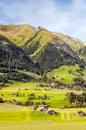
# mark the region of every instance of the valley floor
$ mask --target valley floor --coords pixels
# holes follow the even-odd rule
[[[66,129],[73,130],[86,130],[86,117],[80,117],[75,113],[80,110],[81,110],[86,112],[86,108],[82,108],[78,109],[80,108],[75,109],[71,108],[72,109],[57,109],[57,112],[60,112],[61,114],[57,116],[47,115],[45,113],[41,113],[37,111],[37,112],[32,113],[31,110],[31,108],[29,107],[22,106],[18,106],[10,104],[0,104],[0,130],[68,130]]]
[[[79,111],[84,111],[86,114],[86,108],[58,108],[54,106],[67,105],[68,103],[65,99],[65,94],[68,92],[70,92],[70,90],[65,90],[51,89],[51,91],[48,87],[46,91],[45,88],[38,87],[39,83],[36,82],[24,83],[15,82],[15,83],[9,85],[0,90],[0,94],[4,95],[1,97],[5,100],[9,100],[15,99],[24,102],[28,99],[28,94],[35,94],[36,98],[37,97],[41,95],[43,96],[45,94],[49,96],[51,98],[47,100],[45,100],[49,105],[50,106],[49,109],[53,109],[54,110],[59,114],[55,115],[49,115],[45,113],[39,111],[39,107],[35,112],[32,112],[32,107],[30,106],[15,105],[11,103],[1,103],[0,106],[0,130],[68,130],[86,130],[86,117],[81,116],[83,117],[77,115],[78,110]],[[19,90],[19,95],[18,97],[11,94],[18,92]],[[37,99],[32,101],[35,103],[39,101],[41,102],[41,100],[37,100]],[[81,91],[76,91],[76,93],[81,93]],[[24,96],[20,96],[23,94],[25,94]]]
[[[62,124],[55,123],[51,121],[33,121],[29,123],[0,123],[0,130],[86,130],[86,123],[60,123]]]

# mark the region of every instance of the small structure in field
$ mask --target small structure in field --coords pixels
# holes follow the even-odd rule
[[[78,111],[77,114],[79,116],[86,116],[86,113],[82,111]]]
[[[10,100],[11,103],[16,104],[17,101],[14,99]]]
[[[58,113],[56,111],[52,110],[47,110],[47,112],[46,113],[50,115],[56,115]]]
[[[48,106],[46,105],[42,105],[41,109],[40,107],[40,112],[46,112],[48,110]]]
[[[39,106],[37,105],[32,105],[32,112],[36,111]]]
[[[54,88],[58,87],[57,86],[57,83],[54,82],[50,85]]]
[[[2,94],[0,94],[0,97],[4,95]]]
[[[16,101],[16,103],[14,104],[18,105],[22,105],[22,102],[20,101]]]

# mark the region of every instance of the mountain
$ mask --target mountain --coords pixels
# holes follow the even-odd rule
[[[57,33],[53,33],[48,31],[44,29],[40,29],[35,35],[34,37],[29,40],[24,44],[24,48],[25,52],[29,55],[32,61],[39,64],[41,71],[45,71],[56,68],[62,65],[66,64],[69,65],[67,64],[72,64],[79,63],[80,65],[80,61],[82,64],[81,58],[82,54],[78,53],[80,49],[85,47],[85,44],[79,40],[73,39],[71,39],[71,38],[67,36],[62,34],[62,36],[58,32],[58,36]],[[83,58],[82,59],[83,61]]]
[[[31,45],[32,41],[33,43],[35,39],[41,42],[45,42],[47,43],[48,41],[52,41],[52,39],[53,35],[56,39],[55,39],[57,43],[58,40],[61,44],[63,43],[67,43],[73,50],[74,51],[76,52],[77,51],[81,48],[85,46],[84,42],[83,42],[78,39],[73,38],[67,35],[65,35],[61,33],[54,32],[53,34],[53,32],[49,32],[49,31],[41,27],[36,28],[36,27],[31,26],[27,24],[20,25],[10,24],[8,25],[0,25],[0,34],[1,34],[9,39],[10,39],[10,41],[18,45],[19,46],[28,45],[30,43]],[[33,40],[31,39],[36,38]],[[42,36],[42,41],[41,39]]]
[[[58,37],[58,41],[63,44],[65,43],[70,46],[73,51],[76,52],[81,48],[83,48],[85,45],[86,44],[78,39],[73,38],[67,35],[60,33],[53,33]]]
[[[6,38],[4,36],[0,35],[0,67],[8,67],[9,69],[12,68],[17,69],[21,69],[32,70],[33,71],[35,66],[34,65],[34,64],[25,53],[23,50],[11,42]]]
[[[10,41],[18,45],[18,46],[22,46],[29,38],[33,37],[37,30],[36,29],[36,28],[26,24],[23,25],[19,25],[12,24],[8,25],[0,25],[0,34],[8,38],[9,40],[10,38]]]
[[[26,81],[37,80],[37,78],[34,78],[38,76],[36,74],[32,74],[35,73],[39,73],[38,68],[30,59],[22,49],[14,44],[8,39],[5,37],[1,35],[0,36],[0,84],[1,86],[6,83],[10,81]],[[30,73],[31,71],[32,73]]]
[[[81,59],[83,59],[86,63],[86,46],[84,47],[80,49],[79,48],[78,54],[79,54]]]
[[[36,28],[26,24],[24,25],[0,25],[0,34],[6,37],[17,46],[19,50],[20,48],[27,56],[27,58],[30,57],[31,62],[37,65],[40,69],[41,73],[45,73],[43,72],[48,71],[56,68],[62,65],[78,64],[84,66],[85,66],[86,60],[86,47],[84,43],[78,39],[71,38],[70,36],[65,35],[61,33],[54,33],[49,31],[45,29],[40,27]],[[24,57],[23,61],[25,59]],[[20,68],[20,65],[19,66]]]

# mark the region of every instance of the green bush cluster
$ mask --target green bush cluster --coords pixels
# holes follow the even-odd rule
[[[86,107],[86,92],[81,93],[83,94],[78,94],[71,92],[72,93],[67,93],[66,96],[67,99],[70,103],[70,107],[74,107],[77,108],[82,107],[80,108],[85,107]]]

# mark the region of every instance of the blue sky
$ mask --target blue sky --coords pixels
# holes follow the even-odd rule
[[[61,32],[69,35],[73,37],[78,38],[84,41],[86,41],[86,0],[0,0],[0,24],[29,24],[33,26],[41,26],[51,31],[56,32]]]

